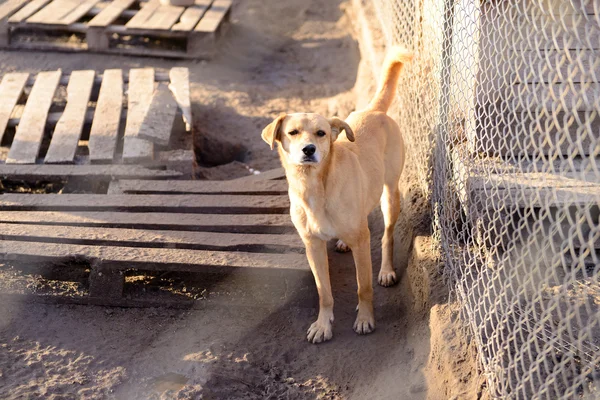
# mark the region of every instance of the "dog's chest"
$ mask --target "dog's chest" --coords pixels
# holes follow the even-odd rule
[[[327,208],[324,199],[318,196],[300,196],[290,195],[291,207],[291,214],[295,227],[304,234],[311,236],[316,236],[323,240],[329,240],[337,237],[337,230],[335,226],[335,218]]]

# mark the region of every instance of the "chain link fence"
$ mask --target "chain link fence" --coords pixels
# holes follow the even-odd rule
[[[600,399],[600,0],[372,0],[388,44],[400,43],[416,51],[416,60],[405,69],[399,88],[401,99],[399,120],[404,132],[411,164],[416,166],[423,190],[432,198],[436,235],[445,259],[445,273],[455,298],[461,303],[464,321],[471,329],[492,397],[522,399]]]

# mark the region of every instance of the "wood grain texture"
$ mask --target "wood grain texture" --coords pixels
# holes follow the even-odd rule
[[[29,75],[28,73],[8,73],[2,78],[2,82],[0,84],[0,142],[1,142],[12,113],[15,106],[22,94]]]
[[[54,95],[59,83],[61,72],[60,71],[42,72],[38,74],[36,81],[32,88],[12,144],[10,151],[6,160],[7,164],[35,164],[46,125],[46,120]]]
[[[182,172],[157,169],[151,169],[135,165],[53,165],[49,164],[41,165],[4,165],[0,164],[0,177],[24,180],[56,180],[63,179],[67,177],[88,177],[92,179],[173,179],[182,176]]]
[[[179,22],[172,27],[172,31],[192,31],[201,19],[208,9],[211,4],[213,0],[196,0],[195,5],[187,8],[181,16]]]
[[[215,32],[218,28],[231,8],[232,3],[231,0],[215,0],[212,4],[210,8],[206,12],[194,30],[195,32],[210,33]]]
[[[174,122],[178,107],[177,103],[166,84],[159,84],[158,88],[154,91],[148,111],[145,115],[139,129],[138,136],[142,139],[148,140],[160,146],[168,146],[170,142]]]
[[[142,139],[138,137],[141,126],[149,109],[151,103],[154,90],[154,68],[145,68],[143,69],[132,69],[129,74],[128,95],[128,113],[124,136],[123,157],[123,161],[128,163],[143,162],[153,159],[154,147],[152,142]]]
[[[91,162],[112,162],[114,158],[117,147],[117,142],[122,116],[121,117],[123,102],[123,71],[119,69],[105,70],[103,77],[90,134],[90,138],[88,143],[90,158]]]
[[[105,8],[90,21],[88,25],[92,27],[105,27],[111,24],[115,20],[126,10],[133,4],[135,0],[114,0],[110,5]]]
[[[289,189],[286,181],[268,180],[253,182],[213,181],[204,181],[200,180],[192,181],[171,180],[159,181],[133,180],[120,180],[115,182],[122,193],[137,194],[162,193],[197,194],[280,194],[285,195]]]
[[[186,130],[191,131],[193,121],[192,116],[190,96],[189,69],[184,67],[174,67],[169,72],[170,81],[169,88],[173,94],[182,112],[184,120],[186,124]]]
[[[56,125],[48,151],[45,157],[45,163],[69,163],[73,162],[85,121],[88,104],[91,94],[94,81],[95,72],[91,69],[86,71],[76,71],[72,73],[67,90],[67,103],[65,109]]]

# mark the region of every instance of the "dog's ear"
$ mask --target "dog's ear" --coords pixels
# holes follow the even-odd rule
[[[281,137],[280,128],[283,121],[287,114],[281,113],[277,118],[264,128],[261,135],[263,140],[270,145],[272,151],[274,148],[275,141],[280,141]]]
[[[346,133],[346,136],[350,142],[354,142],[355,138],[354,133],[349,125],[344,121],[336,117],[331,117],[328,121],[331,127],[333,136],[335,141],[343,129]]]

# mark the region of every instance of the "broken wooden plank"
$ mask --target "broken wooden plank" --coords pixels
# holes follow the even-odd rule
[[[69,13],[65,15],[59,20],[55,23],[63,25],[69,25],[74,23],[78,21],[82,17],[88,13],[100,0],[86,0],[78,5]]]
[[[152,160],[154,151],[154,147],[152,142],[139,138],[138,136],[142,122],[145,118],[149,108],[154,90],[154,68],[145,68],[143,69],[132,69],[129,74],[128,97],[128,113],[125,130],[123,152],[123,161],[132,163]]]
[[[199,267],[204,267],[212,271],[230,268],[245,268],[273,270],[278,273],[286,270],[310,272],[305,256],[301,254],[278,254],[196,250],[176,249],[160,249],[150,248],[138,249],[126,247],[106,246],[94,246],[67,244],[10,241],[2,241],[3,252],[0,256],[0,260],[5,261],[34,262],[58,262],[67,260],[75,257],[87,259],[93,264],[97,264],[114,270],[136,268],[148,270],[194,271],[199,273]]]
[[[274,195],[276,196],[220,195],[126,195],[68,194],[19,194],[7,193],[0,196],[0,209],[20,211],[32,210],[75,211],[108,211],[113,210],[137,212],[173,212],[226,214],[241,213],[287,213],[289,208],[289,196]]]
[[[50,2],[50,0],[33,0],[28,3],[22,8],[11,16],[8,20],[8,22],[19,22],[23,21],[31,16],[35,12],[36,12]],[[0,19],[2,19],[3,12],[0,10]],[[5,6],[11,2],[9,1],[3,4]],[[19,3],[24,3],[27,1],[16,1]]]
[[[57,180],[64,179],[68,177],[87,177],[95,179],[173,179],[183,176],[182,172],[157,169],[151,169],[140,166],[132,165],[27,165],[0,165],[0,177],[7,179],[32,180]]]
[[[91,162],[112,162],[114,158],[117,146],[117,142],[121,119],[123,92],[123,81],[122,70],[118,69],[104,71],[102,84],[100,90],[95,112],[95,117],[92,123],[88,145],[90,158]]]
[[[18,127],[9,153],[6,162],[8,164],[35,164],[46,125],[46,120],[61,74],[61,70],[49,72],[42,72],[38,74],[36,81],[32,88],[25,107],[21,121]]]
[[[196,0],[194,6],[188,7],[180,17],[179,23],[175,24],[171,29],[174,31],[190,31],[194,29],[194,28],[208,9],[213,0]]]
[[[55,24],[71,12],[80,4],[80,0],[54,0],[49,4],[47,5],[27,19],[27,23]]]
[[[88,23],[88,26],[93,27],[105,27],[111,24],[115,20],[137,0],[114,0]]]
[[[288,183],[284,180],[269,180],[245,183],[237,181],[179,181],[173,180],[157,181],[135,180],[120,180],[112,183],[117,184],[120,192],[126,194],[156,194],[160,193],[183,194],[253,194],[269,194],[273,195],[278,194],[285,195],[288,191]]]
[[[131,229],[95,227],[57,226],[29,224],[14,224],[0,223],[0,240],[11,240],[77,244],[86,245],[119,246],[133,247],[189,249],[198,250],[217,250],[242,251],[252,249],[256,251],[263,249],[286,251],[293,249],[298,252],[305,248],[298,234],[249,234],[231,233],[176,231],[169,230]]]
[[[4,76],[0,85],[0,142],[1,142],[12,112],[22,93],[29,75],[28,73],[9,73]]]
[[[112,228],[171,230],[242,233],[279,233],[279,234],[296,232],[288,214],[197,214],[161,213],[153,212],[145,213],[123,212],[92,212],[70,211],[66,212],[54,211],[0,211],[0,222],[9,223],[35,224],[67,226],[86,226]]]
[[[67,87],[67,103],[64,111],[55,128],[49,148],[45,158],[45,163],[69,163],[73,162],[85,121],[86,112],[93,85],[95,72],[91,70],[85,71],[75,71],[71,74],[71,78]]]
[[[181,16],[185,9],[184,7],[168,6],[160,5],[157,9],[152,15],[144,24],[143,29],[162,30],[170,30],[173,25],[177,22],[180,16]]]
[[[182,112],[183,117],[186,124],[186,130],[190,132],[193,124],[191,107],[190,96],[189,73],[189,69],[184,67],[174,67],[169,72],[170,81],[169,88],[173,94]]]
[[[144,118],[139,129],[138,136],[142,139],[148,140],[160,146],[168,146],[169,144],[177,110],[177,104],[172,94],[165,84],[160,84],[154,92],[149,109]]]
[[[152,15],[156,12],[160,5],[157,0],[150,0],[142,4],[141,8],[125,25],[125,27],[135,29],[135,28],[144,29],[145,25]]]
[[[210,33],[217,31],[219,27],[225,18],[230,9],[232,4],[231,0],[215,0],[209,9],[204,15],[194,30],[195,32]]]

